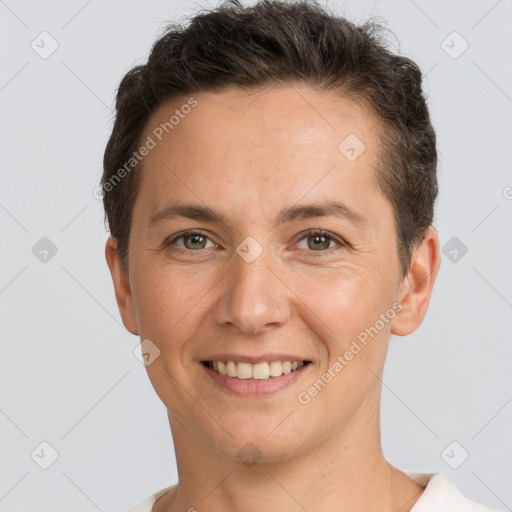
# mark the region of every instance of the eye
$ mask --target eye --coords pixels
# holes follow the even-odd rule
[[[175,244],[179,240],[183,239],[184,243],[184,246],[180,246],[179,244],[176,244],[179,249],[186,251],[191,251],[209,248],[205,246],[207,240],[210,240],[203,232],[194,230],[188,230],[170,239],[165,242],[165,246],[169,246]],[[209,247],[215,246],[212,241],[212,246]]]
[[[344,247],[348,247],[348,244],[343,241],[338,237],[329,232],[319,229],[314,229],[308,231],[304,233],[300,241],[307,240],[306,246],[307,245],[306,249],[315,252],[331,252],[326,250],[333,248],[330,245],[332,241],[338,244],[338,246]]]
[[[196,230],[187,230],[165,241],[163,245],[167,246],[176,245],[180,251],[191,252],[197,252],[200,250],[217,246],[203,232]],[[331,243],[335,243],[342,247],[348,247],[348,244],[335,235],[327,231],[320,229],[313,229],[304,233],[299,241],[308,240],[306,250],[314,252],[330,252],[329,249],[332,249]],[[211,243],[210,247],[206,246],[208,239]],[[183,245],[176,243],[183,240]]]

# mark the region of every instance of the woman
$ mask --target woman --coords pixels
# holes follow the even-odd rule
[[[172,26],[154,46],[147,64],[134,68],[124,78],[117,93],[116,121],[104,156],[104,203],[111,234],[105,250],[125,328],[141,338],[142,353],[150,380],[167,409],[174,442],[179,478],[178,484],[151,495],[130,512],[305,510],[311,511],[376,510],[382,512],[489,511],[463,497],[445,474],[405,474],[384,460],[380,439],[380,406],[381,380],[390,334],[404,336],[413,332],[425,317],[440,262],[438,235],[432,225],[437,188],[435,135],[421,87],[421,72],[411,60],[391,53],[379,40],[376,24],[358,27],[312,3],[260,2],[244,9],[236,0],[194,17],[187,27]]]

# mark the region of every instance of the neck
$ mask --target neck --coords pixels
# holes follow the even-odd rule
[[[179,484],[155,503],[152,512],[171,512],[189,510],[216,512],[244,512],[296,510],[353,510],[357,511],[376,510],[380,512],[409,512],[420,496],[423,488],[386,462],[382,454],[378,413],[378,408],[373,416],[362,423],[355,423],[350,427],[286,459],[270,462],[258,462],[249,466],[238,460],[224,457],[212,448],[211,441],[199,439],[176,417],[169,416],[174,439],[180,441],[175,446],[179,478]]]

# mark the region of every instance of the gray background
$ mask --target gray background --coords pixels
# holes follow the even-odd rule
[[[127,332],[121,323],[104,254],[105,232],[100,201],[92,195],[100,177],[103,151],[109,134],[115,90],[126,70],[146,59],[151,45],[162,32],[164,22],[208,5],[204,2],[132,2],[88,0],[31,2],[0,0],[1,73],[0,78],[1,173],[0,214],[2,241],[0,256],[1,357],[0,362],[0,511],[116,511],[125,509],[152,493],[177,481],[176,464],[165,409],[152,389],[143,366],[132,353],[139,340]],[[423,70],[440,151],[440,194],[436,223],[445,252],[429,311],[423,325],[409,338],[393,337],[384,378],[382,428],[385,456],[404,471],[446,472],[466,495],[501,511],[512,508],[512,444],[510,437],[512,418],[512,270],[512,177],[510,159],[512,101],[511,42],[512,1],[508,0],[479,2],[408,0],[334,3],[328,3],[358,23],[370,15],[379,15],[397,35],[401,52],[415,60]],[[58,453],[58,459],[46,470],[39,465],[51,462],[51,448],[39,445],[46,440]],[[58,249],[55,255],[45,252],[44,236]],[[52,39],[59,43],[56,51],[45,59],[39,53],[51,50]]]

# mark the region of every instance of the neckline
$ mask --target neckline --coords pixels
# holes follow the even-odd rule
[[[169,486],[153,494],[152,499],[152,503],[151,512],[153,512],[153,507],[154,503],[161,498],[166,494],[172,490],[177,487],[178,483],[173,485]]]
[[[424,488],[424,493],[429,483],[438,473],[424,473],[408,472],[404,472],[407,476]],[[175,484],[160,490],[153,494],[152,499],[152,503],[151,512],[153,512],[153,507],[154,503],[161,498],[166,494],[172,490],[177,487],[178,483]],[[423,493],[420,497],[418,501],[414,506],[416,506],[419,501],[423,499]]]

